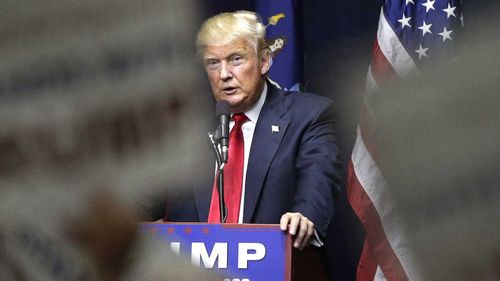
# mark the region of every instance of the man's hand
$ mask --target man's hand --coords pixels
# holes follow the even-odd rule
[[[314,231],[314,223],[300,213],[293,213],[289,212],[284,214],[281,218],[280,222],[280,226],[281,230],[286,231],[288,227],[288,233],[295,236],[294,247],[302,250],[308,243]]]

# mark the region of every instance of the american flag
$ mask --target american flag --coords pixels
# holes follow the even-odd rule
[[[372,53],[373,58],[366,79],[366,97],[373,95],[392,80],[409,80],[430,68],[450,60],[464,24],[460,0],[386,0],[381,10],[377,34]],[[357,280],[419,280],[420,278],[408,248],[408,242],[401,227],[402,222],[382,174],[377,165],[379,152],[375,144],[376,132],[373,120],[365,103],[362,110],[358,126],[357,137],[352,153],[348,171],[348,198],[353,209],[365,228],[366,236],[357,271]]]

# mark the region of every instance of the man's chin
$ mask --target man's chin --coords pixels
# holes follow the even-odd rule
[[[245,101],[246,99],[240,96],[232,95],[228,96],[224,96],[221,98],[216,100],[223,100],[228,102],[230,106],[232,114],[233,113],[240,113],[245,111],[246,110],[245,108],[246,106]]]
[[[243,106],[243,101],[241,100],[233,100],[230,99],[226,100],[229,104],[232,112],[235,113],[239,113],[238,110],[240,110]]]

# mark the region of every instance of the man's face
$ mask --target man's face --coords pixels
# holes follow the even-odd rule
[[[269,65],[269,57],[266,55],[261,58],[257,57],[254,50],[248,44],[244,39],[237,39],[225,45],[217,46],[209,46],[205,47],[204,52],[203,61],[214,96],[217,101],[224,100],[229,102],[232,112],[235,113],[245,112],[257,102],[262,92],[263,86],[265,82],[264,74],[268,71]]]

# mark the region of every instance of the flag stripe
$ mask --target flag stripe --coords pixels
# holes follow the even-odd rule
[[[415,63],[405,48],[401,43],[398,37],[389,23],[386,18],[382,7],[379,23],[377,35],[377,41],[380,47],[381,51],[394,70],[400,78],[404,78],[409,76],[418,72],[417,67]]]
[[[374,126],[372,125],[372,121],[368,114],[370,114],[365,103],[361,109],[359,122],[358,135],[360,135],[361,140],[363,143],[365,148],[373,159],[378,159],[377,154],[375,147],[375,135]]]
[[[357,270],[357,278],[360,280],[374,280],[376,272],[378,267],[377,264],[378,264],[372,254],[370,244],[369,246],[368,240],[366,237],[365,239]]]
[[[385,276],[380,267],[381,266],[377,266],[375,276],[373,280],[376,281],[385,281],[387,280]]]
[[[397,249],[401,249],[398,225],[398,221],[396,214],[393,210],[394,206],[391,199],[385,192],[386,185],[378,168],[365,146],[360,134],[358,130],[358,136],[353,151],[349,169],[348,180],[349,189],[348,192],[348,197],[354,210],[366,229],[368,238],[372,251],[388,280],[408,280],[399,258],[393,250],[394,243]]]
[[[371,75],[373,75],[373,79],[375,80],[377,84],[382,86],[388,82],[398,79],[398,75],[393,68],[390,62],[389,62],[381,49],[376,38],[372,51],[372,55],[371,70]],[[368,89],[367,88],[368,92],[372,92],[373,89]]]

